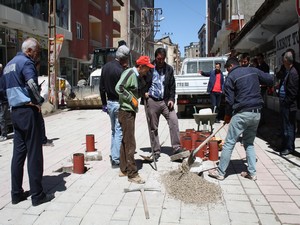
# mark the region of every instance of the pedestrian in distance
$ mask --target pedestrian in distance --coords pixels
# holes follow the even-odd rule
[[[171,143],[173,150],[173,154],[177,154],[184,151],[180,144],[180,140],[178,120],[174,107],[175,101],[175,90],[176,88],[173,68],[165,62],[166,54],[166,50],[163,48],[158,48],[155,52],[155,59],[153,62],[155,68],[151,69],[148,76],[146,78],[146,86],[144,91],[145,93],[143,97],[144,99],[145,111],[147,119],[150,138],[150,143],[154,153],[153,158],[154,156],[156,160],[160,157],[161,149],[158,133],[159,119],[162,114],[167,121],[169,128]]]
[[[212,110],[214,113],[218,113],[219,111],[221,101],[222,97],[223,88],[224,82],[224,76],[221,70],[221,63],[217,62],[215,64],[215,69],[209,72],[206,72],[200,71],[200,74],[203,76],[209,77],[209,82],[207,88],[207,92],[210,93],[210,98]],[[217,124],[218,123],[220,119],[218,114],[217,116],[216,119]]]
[[[5,87],[9,105],[12,109],[11,113],[11,117],[14,129],[13,152],[11,167],[11,190],[12,204],[16,204],[27,199],[29,195],[28,191],[24,191],[22,185],[23,181],[24,165],[26,157],[28,170],[30,191],[32,203],[33,207],[50,201],[54,198],[54,194],[46,194],[43,189],[42,185],[43,169],[43,159],[41,129],[41,118],[40,114],[41,106],[44,100],[40,95],[38,85],[38,77],[35,63],[39,60],[41,48],[40,42],[33,38],[27,38],[22,44],[22,52],[20,52],[8,63],[4,69],[3,75],[5,80]]]
[[[240,64],[240,66],[245,67],[251,66],[250,65],[250,57],[249,53],[242,53],[239,60]]]
[[[6,94],[4,90],[5,85],[4,83],[3,70],[3,66],[4,65],[0,64],[0,103],[0,132],[1,130],[0,137],[0,142],[7,140],[7,135],[8,131],[7,124],[7,119],[9,114],[9,110],[8,102]]]
[[[121,145],[120,160],[120,177],[126,176],[128,177],[128,181],[140,184],[146,183],[145,182],[138,173],[137,167],[135,161],[134,156],[136,148],[135,133],[135,122],[136,114],[138,111],[138,98],[141,97],[143,88],[145,84],[145,81],[142,76],[146,76],[149,70],[154,67],[150,62],[150,58],[147,56],[140,56],[136,62],[136,66],[128,69],[123,72],[120,79],[117,84],[115,88],[116,91],[119,95],[120,110],[119,111],[118,118],[123,132],[123,136]]]
[[[282,85],[279,93],[280,107],[280,111],[282,119],[283,130],[283,134],[282,143],[280,151],[280,155],[287,155],[293,153],[295,150],[296,128],[296,124],[297,120],[296,118],[297,112],[297,99],[299,91],[299,75],[296,69],[293,64],[295,60],[292,52],[288,51],[283,55],[283,63],[286,70],[286,74],[283,81],[283,85]]]
[[[123,71],[127,68],[130,50],[126,45],[121,45],[117,50],[115,59],[105,64],[102,69],[100,81],[100,94],[103,106],[102,107],[103,112],[107,112],[110,118],[111,126],[111,152],[110,159],[112,168],[119,168],[120,160],[120,150],[122,138],[122,130],[118,119],[118,115],[120,106],[119,101],[119,96],[115,89],[115,87],[120,78]]]
[[[248,168],[248,172],[242,172],[241,175],[252,180],[256,180],[256,158],[254,146],[254,141],[260,119],[260,114],[263,104],[263,100],[260,91],[260,84],[273,85],[273,76],[258,69],[253,67],[243,67],[239,66],[239,61],[235,58],[228,58],[228,59],[225,65],[228,71],[228,75],[224,86],[225,100],[226,104],[224,122],[229,124],[228,131],[222,151],[219,164],[217,169],[209,171],[209,176],[210,176],[219,180],[223,180],[225,176],[227,167],[228,167],[232,153],[239,136],[242,134],[243,140],[243,144],[246,154]]]

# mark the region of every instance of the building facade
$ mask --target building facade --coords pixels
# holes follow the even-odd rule
[[[189,58],[200,57],[200,46],[199,42],[191,42],[190,45],[184,47],[184,56],[185,58]]]
[[[209,56],[222,55],[228,54],[230,51],[230,44],[237,34],[243,27],[251,18],[262,4],[264,0],[249,1],[245,0],[210,0],[206,2],[208,4],[207,8],[208,10],[207,14],[208,44],[208,52]]]
[[[207,56],[206,51],[206,24],[203,24],[199,30],[198,32],[199,46],[199,57],[205,57]]]
[[[160,39],[156,40],[155,39],[154,49],[154,53],[156,49],[161,47],[166,49],[167,53],[166,60],[167,63],[173,67],[175,75],[176,74],[178,74],[181,66],[180,57],[180,53],[178,44],[174,44],[169,36],[166,36]]]

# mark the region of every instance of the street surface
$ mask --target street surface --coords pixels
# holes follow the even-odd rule
[[[153,170],[153,164],[143,163],[141,155],[150,155],[150,143],[144,109],[141,105],[136,120],[136,131],[137,152],[135,156],[140,174],[147,182],[143,185],[133,184],[127,181],[126,177],[118,177],[119,169],[112,169],[109,162],[110,146],[110,121],[108,115],[100,110],[77,110],[69,111],[65,110],[45,117],[47,136],[54,141],[54,147],[44,147],[44,187],[47,192],[55,193],[55,199],[48,203],[33,208],[30,198],[16,205],[11,205],[10,188],[10,166],[12,154],[12,138],[0,144],[0,225],[29,225],[33,224],[52,225],[90,225],[94,224],[139,225],[153,224],[168,225],[182,224],[199,225],[230,225],[263,225],[300,224],[300,142],[298,137],[296,144],[297,154],[283,157],[269,147],[271,144],[260,138],[256,138],[255,145],[257,156],[257,172],[258,180],[254,182],[241,177],[240,173],[245,170],[245,152],[241,144],[238,142],[233,153],[227,176],[224,181],[218,181],[211,178],[204,171],[204,178],[221,186],[223,201],[216,204],[199,206],[190,204],[185,204],[167,194],[164,185],[160,182],[162,174],[178,168],[179,163],[170,161],[171,150],[168,126],[164,118],[161,118],[159,130],[162,153],[157,164],[158,171]],[[63,167],[72,167],[72,157],[74,153],[85,153],[85,140],[87,134],[95,134],[95,147],[102,155],[103,159],[99,161],[88,161],[84,163],[87,169],[85,174],[76,174],[68,172],[61,172]],[[145,192],[150,218],[146,220],[140,192],[124,193],[124,188],[136,188],[141,186],[161,190]],[[179,126],[181,131],[190,128],[198,129],[194,119],[179,119]],[[261,128],[259,137],[266,133],[273,141],[279,138],[274,134],[279,130],[275,130],[271,126]],[[29,190],[27,170],[25,165],[24,180],[24,190]],[[224,139],[229,126],[225,126],[216,136]],[[203,164],[203,168],[209,168],[214,166],[213,162],[207,161]],[[222,124],[214,124],[215,129]]]

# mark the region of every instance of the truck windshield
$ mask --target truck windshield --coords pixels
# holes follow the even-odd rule
[[[106,49],[95,49],[94,52],[93,64],[93,68],[100,68],[106,63],[114,59],[115,57],[116,49],[114,48],[108,48]]]

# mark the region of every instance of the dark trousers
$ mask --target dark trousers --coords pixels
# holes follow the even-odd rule
[[[215,108],[215,113],[218,113],[219,111],[222,95],[222,93],[216,92],[211,92],[210,94],[210,98],[212,110],[213,113]],[[217,118],[220,119],[218,114]]]
[[[0,103],[0,124],[1,136],[6,137],[7,137],[7,119],[9,111],[8,110],[9,107],[7,102],[2,102],[4,103]]]
[[[119,122],[121,126],[123,134],[122,143],[121,141],[120,158],[120,169],[123,173],[127,173],[128,178],[133,178],[137,176],[138,174],[137,168],[134,157],[135,152],[136,148],[135,133],[135,123],[136,113],[132,111],[124,111],[120,110],[118,116]]]
[[[42,144],[46,144],[48,139],[47,139],[45,127],[45,123],[42,113],[39,113],[41,124],[41,130]]]
[[[14,139],[13,154],[11,166],[11,172],[12,192],[11,190],[12,199],[18,199],[23,191],[22,185],[23,179],[24,167],[24,163],[27,156],[27,163],[29,179],[30,190],[32,197],[33,202],[43,198],[45,194],[44,194],[42,186],[43,166],[42,138],[41,135],[41,118],[38,111],[36,107],[29,106],[23,107],[13,108],[11,115],[12,120],[14,129]]]
[[[160,152],[161,148],[159,138],[158,131],[160,115],[163,115],[165,119],[166,119],[168,123],[171,142],[172,148],[175,150],[181,146],[180,143],[179,127],[178,122],[178,118],[176,113],[174,109],[170,110],[167,105],[165,101],[156,101],[151,98],[149,98],[144,101],[145,106],[145,110],[147,118],[148,123],[148,127],[150,138],[150,143],[152,148],[154,152]]]
[[[280,104],[280,110],[282,121],[282,130],[283,134],[282,141],[282,149],[280,150],[288,150],[291,152],[295,150],[296,127],[296,115],[297,111],[290,111],[288,107],[284,106],[281,101]]]

